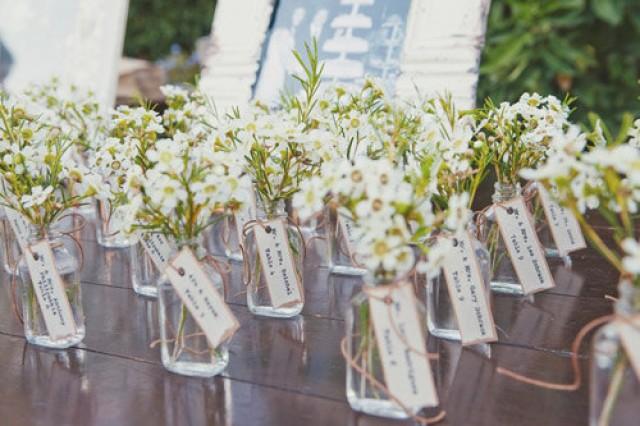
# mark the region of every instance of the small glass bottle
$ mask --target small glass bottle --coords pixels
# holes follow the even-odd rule
[[[17,263],[21,254],[21,250],[14,232],[4,212],[4,208],[0,208],[2,213],[0,221],[0,233],[2,257],[3,267],[6,273],[13,275],[18,275]]]
[[[386,381],[378,346],[371,317],[369,299],[365,292],[360,292],[352,298],[346,317],[346,351],[351,361],[356,364],[357,368],[347,361],[346,372],[346,395],[351,408],[357,411],[372,415],[397,419],[405,419],[418,413],[423,407],[408,407],[409,413],[393,401],[385,391],[373,385],[371,378],[384,385]],[[364,278],[364,285],[369,287],[389,285],[394,283],[394,279],[374,277],[373,274],[367,273]],[[419,320],[424,321],[425,311],[423,305],[417,301],[418,311],[420,315]],[[366,375],[361,372],[366,370]]]
[[[430,334],[440,338],[457,341],[461,341],[461,335],[452,302],[451,301],[443,270],[431,277],[427,277],[426,282],[426,299],[427,325]],[[475,233],[472,228],[470,232],[471,239],[482,277],[487,300],[492,300],[490,282],[490,258],[489,253],[484,244],[475,237]]]
[[[229,359],[228,350],[228,342],[224,342],[216,348],[212,348],[204,333],[192,316],[173,287],[167,275],[163,273],[160,277],[158,283],[158,314],[160,329],[161,358],[164,367],[169,371],[186,376],[211,377],[218,375],[226,368]],[[219,272],[205,262],[201,262],[201,266],[211,280],[216,290],[224,298],[224,287],[222,277]],[[178,243],[178,252],[184,247],[190,247],[197,259],[203,259],[206,255],[200,240],[189,240]]]
[[[96,238],[99,245],[108,248],[121,248],[130,247],[138,241],[134,233],[129,234],[123,231],[120,226],[121,221],[119,217],[120,213],[117,207],[114,207],[108,200],[96,200]]]
[[[298,315],[305,304],[302,296],[298,302],[282,307],[275,306],[271,298],[265,275],[262,266],[258,247],[255,236],[255,227],[268,221],[281,221],[286,229],[289,251],[293,257],[293,262],[297,278],[302,286],[302,262],[305,251],[304,241],[297,228],[289,224],[283,201],[269,203],[263,201],[262,197],[257,196],[257,221],[255,225],[248,228],[245,232],[243,265],[244,269],[243,277],[247,286],[247,304],[250,311],[255,315],[271,317],[288,318]]]
[[[327,238],[328,236],[328,256],[330,261],[329,266],[331,274],[354,276],[362,276],[366,273],[366,269],[358,265],[354,259],[354,253],[352,253],[346,236],[344,235],[343,228],[339,223],[338,218],[339,213],[335,207],[327,206],[325,217],[328,223]],[[350,220],[347,218],[340,218],[340,220]]]
[[[62,240],[62,235],[51,229],[40,229],[32,226],[29,244],[34,244],[44,239],[48,240],[53,256],[56,269],[61,279],[62,284],[71,309],[71,313],[75,324],[75,333],[59,338],[53,338],[48,331],[34,288],[30,271],[24,258],[19,262],[19,270],[21,283],[23,322],[26,340],[32,344],[52,348],[68,348],[81,342],[85,335],[85,321],[82,303],[82,297],[79,266],[78,260],[65,246]]]
[[[301,221],[296,211],[291,206],[289,215],[293,223],[297,223],[306,245],[307,250],[310,260],[310,265],[324,267],[330,267],[330,259],[328,239],[328,221],[326,215],[327,210],[325,208],[305,221]]]
[[[129,248],[130,260],[130,269],[132,286],[136,294],[148,297],[157,297],[158,291],[157,285],[161,273],[156,266],[144,247],[142,243],[138,242]]]
[[[524,291],[513,265],[500,231],[494,212],[495,207],[492,207],[484,216],[484,221],[480,224],[481,240],[489,250],[490,256],[491,290],[500,293],[516,295],[523,295]],[[497,182],[494,186],[494,192],[492,198],[493,203],[503,203],[521,195],[521,189],[519,184],[505,184]]]
[[[640,382],[621,343],[620,332],[620,322],[612,321],[600,328],[594,335],[592,346],[590,373],[590,401],[589,408],[590,426],[598,426],[602,425],[615,426],[637,424],[638,407],[640,406]],[[640,291],[627,280],[623,280],[619,285],[619,297],[615,305],[615,312],[622,317],[631,317],[640,314]]]

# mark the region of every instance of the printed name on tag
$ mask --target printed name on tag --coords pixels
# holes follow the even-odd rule
[[[212,348],[216,348],[234,334],[239,327],[239,323],[222,298],[190,249],[186,247],[171,261],[165,271],[176,292],[192,316],[204,333]]]
[[[275,307],[286,307],[303,301],[302,285],[296,271],[294,260],[288,241],[287,231],[282,220],[271,220],[260,226],[253,226],[260,261],[272,302]]]
[[[568,209],[564,208],[555,202],[547,190],[541,185],[537,186],[540,198],[554,241],[561,255],[565,255],[577,250],[586,248],[586,243],[579,224],[572,212]]]
[[[32,284],[48,332],[52,340],[58,340],[75,334],[77,330],[71,307],[61,278],[56,269],[53,254],[47,240],[43,240],[26,248],[24,254],[29,271]]]
[[[148,255],[151,259],[158,270],[163,271],[174,250],[168,239],[164,235],[156,233],[143,233],[139,240]]]
[[[619,320],[621,340],[631,364],[639,380],[640,378],[640,316],[636,316],[623,321],[624,320]]]
[[[236,230],[238,237],[238,242],[242,244],[244,227],[248,221],[257,219],[256,218],[257,207],[256,204],[255,194],[252,194],[249,198],[248,202],[243,204],[241,207],[234,215]]]
[[[5,207],[5,212],[9,223],[13,231],[19,246],[23,252],[28,245],[29,235],[30,237],[29,225],[28,221],[23,217],[23,215],[12,209]]]
[[[365,289],[370,303],[371,316],[386,383],[390,393],[408,407],[429,407],[438,405],[438,398],[426,350],[425,338],[422,331],[424,322],[419,315],[412,285],[408,283],[385,286]]]
[[[517,197],[509,201],[496,206],[495,213],[499,228],[510,258],[526,295],[551,288],[555,286],[553,278],[545,258],[544,252],[538,238],[531,218],[522,197]]]
[[[457,320],[461,335],[463,345],[497,341],[497,337],[495,325],[479,264],[473,248],[472,241],[468,232],[461,232],[454,237],[449,237],[453,246],[444,260],[443,269],[449,294]]]

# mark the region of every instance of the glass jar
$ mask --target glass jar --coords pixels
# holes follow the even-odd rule
[[[246,228],[244,232],[245,238],[243,266],[243,279],[247,288],[247,304],[250,311],[255,315],[271,317],[288,318],[298,315],[304,306],[304,294],[302,280],[302,262],[305,251],[304,241],[297,228],[289,224],[283,201],[272,203],[264,203],[261,197],[257,197],[257,220],[255,224]],[[293,267],[296,277],[291,277],[292,280],[297,280],[300,297],[296,300],[281,306],[276,304],[272,299],[266,276],[263,270],[263,261],[268,262],[267,258],[263,260],[256,239],[256,228],[269,221],[276,221],[282,224],[287,235],[288,250],[285,255],[292,255]]]
[[[0,221],[0,231],[1,247],[3,267],[6,273],[13,275],[18,275],[17,263],[20,257],[21,253],[20,247],[14,232],[4,212],[4,208],[0,208],[2,215]]]
[[[545,252],[545,257],[552,259],[557,259],[563,262],[565,266],[570,267],[572,263],[571,258],[568,254],[561,254],[557,247],[538,192],[538,183],[534,183],[530,183],[524,194],[528,200],[527,205],[532,215],[534,222],[536,232]]]
[[[481,241],[486,245],[490,255],[490,264],[491,290],[500,293],[519,295],[523,295],[524,291],[511,260],[507,248],[501,235],[496,217],[492,206],[484,216],[484,222],[480,224]],[[494,192],[492,198],[493,203],[503,203],[521,195],[521,189],[519,184],[505,184],[496,182],[494,186]]]
[[[348,241],[343,230],[353,225],[352,221],[348,217],[340,216],[340,221],[346,221],[343,223],[339,223],[339,213],[335,207],[327,206],[325,215],[328,223],[328,251],[330,272],[339,275],[362,276],[366,273],[366,269],[357,264],[352,251],[351,245]]]
[[[108,248],[122,248],[129,247],[136,243],[137,239],[135,235],[124,232],[121,225],[124,212],[121,207],[117,207],[107,200],[96,200],[96,238],[99,245]]]
[[[130,260],[130,270],[132,286],[136,294],[148,297],[157,297],[158,291],[157,286],[161,273],[146,250],[141,242],[137,242],[129,248]],[[141,238],[145,238],[143,235]]]
[[[453,305],[451,300],[443,270],[440,270],[440,272],[426,279],[426,298],[427,326],[430,334],[440,338],[457,341],[461,341],[461,335],[458,324]],[[472,226],[469,232],[482,277],[487,300],[491,301],[490,272],[490,258],[489,253],[484,244],[475,237],[475,231]]]
[[[347,362],[346,371],[346,391],[347,399],[352,409],[367,414],[389,418],[405,419],[417,414],[423,407],[408,407],[408,411],[401,407],[389,397],[388,393],[373,384],[373,379],[386,387],[386,379],[372,320],[369,299],[366,293],[362,291],[355,295],[352,300],[346,316],[346,353],[352,362]],[[365,287],[383,286],[395,283],[395,279],[378,279],[367,273],[364,278]],[[423,305],[416,300],[421,323],[424,324],[425,309]],[[356,363],[357,368],[351,364]],[[366,371],[366,375],[360,371]]]
[[[243,224],[237,224],[237,216],[233,214],[230,214],[221,221],[220,230],[220,236],[226,257],[233,261],[242,262],[243,258],[241,249],[242,239],[242,233],[238,233],[238,225],[242,230]]]
[[[53,337],[49,331],[35,291],[29,268],[25,258],[21,259],[18,267],[21,281],[22,307],[25,336],[28,342],[37,345],[52,348],[66,348],[78,344],[85,338],[85,321],[82,303],[82,297],[79,266],[78,260],[65,246],[62,240],[62,235],[51,229],[42,230],[32,226],[29,244],[34,244],[46,239],[51,249],[56,270],[60,278],[64,293],[69,304],[71,316],[75,324],[74,331],[59,337]]]
[[[167,275],[163,273],[158,280],[158,314],[160,330],[161,359],[164,367],[169,371],[186,376],[211,377],[218,375],[226,368],[229,358],[227,341],[215,348],[211,347],[204,333],[176,292]],[[178,252],[184,247],[190,247],[196,257],[201,260],[201,266],[221,296],[224,297],[224,290],[223,279],[219,272],[208,263],[202,261],[206,255],[206,251],[202,247],[201,242],[192,240],[178,243]]]
[[[621,343],[619,322],[612,321],[600,328],[595,334],[593,339],[590,372],[590,426],[597,426],[604,425],[611,426],[616,426],[637,424],[638,407],[640,406],[640,382]],[[626,318],[640,313],[640,291],[634,287],[629,281],[623,280],[619,286],[619,298],[616,302],[615,313]]]

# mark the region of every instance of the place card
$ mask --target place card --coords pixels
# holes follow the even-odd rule
[[[355,231],[356,223],[350,217],[337,213],[337,223],[340,231],[344,239],[348,256],[353,259],[355,256],[355,252],[354,247],[357,241],[355,237]]]
[[[453,246],[444,259],[443,270],[449,294],[457,320],[462,340],[462,345],[466,345],[497,341],[496,329],[478,260],[474,251],[472,240],[467,231],[463,231],[452,237],[442,237],[449,239]]]
[[[541,202],[555,243],[560,254],[564,256],[574,251],[582,249],[587,246],[578,221],[570,210],[563,207],[554,201],[548,191],[540,183],[537,187]]]
[[[290,306],[303,301],[302,285],[297,273],[285,226],[282,220],[276,219],[259,224],[253,227],[260,261],[273,306],[278,308]]]
[[[640,378],[640,315],[639,315],[622,320],[617,320],[617,323],[620,327],[620,333],[622,344],[626,352],[632,366],[639,380]]]
[[[164,271],[166,265],[169,260],[174,249],[167,238],[163,235],[158,233],[143,233],[139,240],[145,251],[151,259],[154,264],[159,271]]]
[[[513,265],[525,294],[529,294],[552,288],[555,284],[550,270],[545,258],[544,252],[537,236],[533,223],[523,199],[519,196],[507,202],[496,205],[494,211],[502,237]]]
[[[5,213],[8,221],[13,231],[19,246],[23,252],[28,245],[30,235],[29,224],[22,214],[10,208],[5,207]]]
[[[234,218],[236,230],[238,237],[238,243],[241,244],[243,240],[243,232],[245,224],[248,222],[256,219],[256,215],[257,209],[256,203],[255,194],[253,194],[249,197],[249,201],[247,203],[243,203],[238,211],[234,213]]]
[[[184,247],[180,253],[170,261],[165,271],[176,292],[192,316],[206,336],[208,341],[212,348],[216,348],[234,334],[239,327],[238,321],[220,295],[196,258],[188,247]]]
[[[370,312],[384,374],[386,385],[392,395],[400,400],[405,405],[409,407],[430,407],[439,405],[438,398],[426,350],[425,338],[423,332],[424,322],[418,312],[414,291],[410,282],[401,284],[375,287],[364,290],[369,298]]]
[[[47,240],[42,240],[37,243],[25,248],[24,255],[29,271],[32,284],[43,319],[51,340],[59,340],[76,333],[77,329],[70,304],[65,289],[64,284],[56,268],[54,257],[49,244]]]

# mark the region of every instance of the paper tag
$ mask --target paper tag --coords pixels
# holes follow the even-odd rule
[[[245,224],[248,222],[256,219],[257,206],[256,205],[255,194],[249,197],[249,202],[243,204],[241,207],[234,215],[236,230],[238,237],[238,242],[241,243],[243,239],[243,232]]]
[[[176,292],[192,316],[204,333],[212,348],[216,348],[222,343],[233,335],[239,327],[239,323],[224,301],[203,269],[200,263],[189,248],[185,247],[176,257],[171,260],[165,271]]]
[[[574,251],[586,248],[586,243],[579,224],[577,220],[570,210],[562,207],[554,201],[547,190],[542,185],[538,185],[537,187],[541,202],[554,240],[560,254],[565,255]]]
[[[344,239],[346,245],[347,253],[350,257],[354,257],[354,247],[357,241],[354,235],[355,233],[355,222],[350,218],[346,216],[340,215],[338,212],[337,217],[337,222],[341,233]]]
[[[424,321],[419,316],[412,284],[404,283],[402,284],[376,287],[367,289],[365,293],[369,296],[370,312],[387,387],[392,395],[400,400],[405,405],[409,407],[429,407],[438,405],[438,400],[430,365],[426,352],[426,345],[423,333]]]
[[[23,252],[28,245],[29,238],[30,234],[28,221],[24,217],[23,215],[12,209],[5,207],[5,211],[7,219],[13,231],[19,246]]]
[[[460,331],[463,345],[497,341],[497,337],[495,325],[488,298],[487,298],[482,274],[473,247],[471,238],[467,232],[461,232],[451,239],[454,247],[448,253],[444,260],[443,269],[449,293]]]
[[[640,316],[636,316],[623,321],[619,319],[617,323],[620,327],[620,334],[622,343],[632,366],[638,378],[640,379]]]
[[[260,226],[253,227],[259,256],[269,292],[274,307],[285,307],[303,301],[302,285],[296,271],[294,260],[288,241],[287,231],[282,220],[271,220]]]
[[[57,340],[75,334],[77,330],[72,311],[62,280],[56,269],[53,254],[47,240],[43,240],[35,244],[27,247],[24,251],[24,256],[28,267],[33,288],[48,332],[52,340]]]
[[[139,240],[146,252],[160,272],[163,271],[174,250],[172,246],[164,235],[156,233],[143,233]]]
[[[553,278],[545,258],[544,252],[538,238],[531,218],[522,197],[517,197],[507,202],[502,203],[495,208],[495,214],[501,234],[515,270],[526,294],[529,294],[551,288],[555,286]]]

